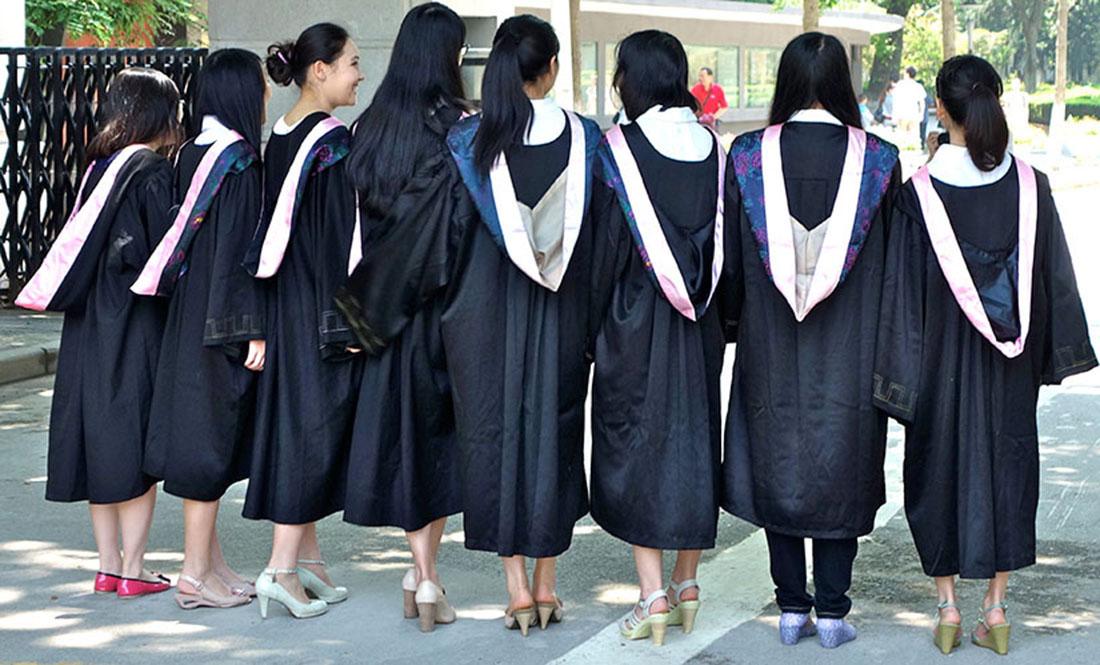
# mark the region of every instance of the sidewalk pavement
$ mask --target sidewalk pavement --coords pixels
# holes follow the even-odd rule
[[[0,309],[0,385],[51,374],[55,369],[63,315],[51,313],[37,313],[16,309]]]

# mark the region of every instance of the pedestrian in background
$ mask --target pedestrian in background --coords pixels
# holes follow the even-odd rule
[[[719,120],[729,107],[723,88],[715,81],[714,72],[710,67],[704,67],[699,70],[697,84],[692,88],[691,93],[698,102],[697,115],[701,123],[715,130],[719,129]]]
[[[1047,177],[1007,151],[1010,132],[999,101],[1003,83],[991,64],[975,56],[966,55],[948,59],[936,77],[937,114],[950,138],[902,189],[892,214],[875,367],[875,405],[906,425],[904,476],[906,514],[925,574],[935,578],[939,616],[933,639],[945,655],[961,643],[961,622],[954,577],[989,579],[972,642],[1007,654],[1010,630],[1005,605],[1010,572],[1034,564],[1040,464],[1036,417],[1038,389],[1097,366],[1067,244]]]
[[[162,153],[171,154],[179,143],[179,93],[173,81],[153,69],[127,68],[112,80],[103,103],[104,122],[87,151],[89,162],[72,213],[40,266],[16,299],[16,305],[38,311],[51,310],[65,313],[50,418],[46,500],[69,502],[88,500],[100,566],[93,585],[96,593],[115,593],[124,599],[170,589],[167,577],[144,570],[144,559],[156,498],[155,479],[142,471],[143,453],[166,307],[163,302],[135,295],[129,290],[171,222],[172,166]]]

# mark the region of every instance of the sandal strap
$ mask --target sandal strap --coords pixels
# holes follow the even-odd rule
[[[325,560],[315,559],[299,559],[297,563],[300,564],[311,565],[315,565],[325,567],[326,565]]]
[[[180,580],[186,582],[196,589],[196,591],[201,594],[206,586],[204,582],[189,575],[181,574],[179,577]]]
[[[673,597],[678,605],[681,600],[682,593],[688,589],[693,588],[701,589],[696,579],[690,578],[677,583],[670,580],[669,588],[673,591]]]
[[[663,588],[653,592],[643,600],[640,600],[638,604],[647,618],[650,614],[650,609],[653,603],[660,599],[664,598],[667,602],[668,597],[666,592]]]
[[[992,605],[988,607],[982,607],[981,612],[983,616],[987,614],[992,611],[999,609],[1006,612],[1008,608],[1006,602],[1001,602]]]
[[[946,600],[941,602],[937,606],[937,610],[952,609],[959,609],[955,602]]]
[[[276,575],[297,575],[299,569],[295,568],[265,568],[263,572],[272,575],[273,577]]]

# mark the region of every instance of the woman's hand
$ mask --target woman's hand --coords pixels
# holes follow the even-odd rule
[[[941,132],[931,131],[926,135],[926,147],[929,157],[929,162],[933,158],[939,147],[939,143]]]
[[[245,368],[256,372],[263,371],[266,357],[266,340],[250,340],[248,344],[248,350],[246,359],[244,363]]]

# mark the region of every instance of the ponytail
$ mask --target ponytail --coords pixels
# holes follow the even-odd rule
[[[474,141],[474,159],[477,170],[485,176],[498,158],[509,146],[522,143],[531,123],[533,112],[531,103],[524,90],[525,83],[533,82],[547,72],[560,47],[558,39],[549,23],[529,14],[510,18],[503,22],[495,35],[492,49],[485,70],[482,88],[482,117]]]
[[[961,55],[946,61],[937,76],[936,83],[937,96],[952,119],[963,127],[967,149],[975,166],[984,171],[992,171],[1004,160],[1008,145],[1009,135],[1007,121],[999,100],[1003,90],[1002,80],[995,70],[987,61],[972,55]]]
[[[336,61],[349,39],[349,33],[343,27],[330,23],[319,23],[306,28],[297,39],[273,44],[268,47],[265,63],[268,74],[275,83],[281,86],[288,86],[293,82],[300,88],[306,83],[309,66],[318,61],[330,64]]]

